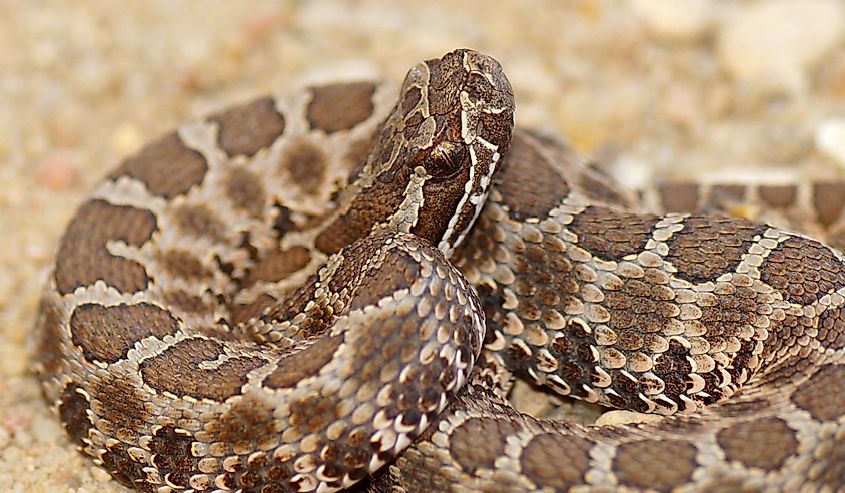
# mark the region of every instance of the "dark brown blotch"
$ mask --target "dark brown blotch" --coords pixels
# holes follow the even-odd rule
[[[136,343],[148,337],[163,337],[178,331],[179,323],[169,312],[149,303],[139,303],[132,305],[123,304],[112,306],[107,306],[96,304],[84,304],[75,308],[70,318],[70,325],[73,343],[81,349],[86,360],[92,363],[96,361],[113,363],[125,357],[128,351],[135,347]]]
[[[654,364],[653,373],[663,381],[664,385],[664,389],[663,394],[669,399],[677,403],[681,402],[681,396],[686,394],[688,383],[686,377],[694,372],[691,364],[688,359],[688,351],[682,344],[675,340],[670,341],[668,349],[664,352],[654,357],[655,362]]]
[[[280,433],[279,421],[273,418],[273,406],[262,399],[257,397],[244,396],[241,400],[238,400],[216,420],[209,422],[205,427],[206,431],[212,433],[217,441],[228,442],[247,441],[255,444],[262,439]]]
[[[659,219],[656,215],[644,214],[637,214],[608,208],[600,206],[590,206],[575,216],[569,227],[578,237],[578,244],[593,255],[606,260],[620,260],[628,255],[639,253],[645,246],[652,233],[652,229]]]
[[[845,204],[845,182],[818,182],[813,184],[813,204],[816,211],[818,221],[823,225],[827,227],[835,223],[842,215]]]
[[[322,149],[307,141],[303,140],[291,145],[286,151],[280,165],[280,170],[285,170],[295,184],[305,192],[311,194],[315,193],[323,183],[328,163],[326,154]]]
[[[756,237],[764,232],[766,228],[743,219],[720,216],[693,215],[684,221],[682,230],[672,235],[668,242],[669,252],[666,258],[677,270],[677,275],[686,280],[696,283],[711,281],[725,273],[733,272]]]
[[[508,208],[510,216],[518,221],[531,217],[545,217],[550,210],[559,205],[569,192],[569,186],[551,162],[538,148],[536,143],[516,133],[508,151],[503,159],[494,180],[494,187],[501,193],[503,202]]]
[[[168,250],[157,253],[157,259],[163,269],[165,269],[169,274],[178,278],[193,280],[203,279],[211,274],[203,265],[202,262],[191,253],[183,250]]]
[[[37,361],[36,369],[40,376],[46,378],[56,374],[63,364],[63,345],[64,337],[62,329],[62,317],[58,306],[44,297],[40,303],[36,325],[35,335],[37,343],[37,350],[33,356]]]
[[[720,403],[716,409],[719,415],[726,418],[740,418],[759,414],[771,406],[769,400],[763,397],[751,398],[727,400]]]
[[[179,396],[188,396],[198,399],[206,398],[221,401],[240,393],[241,388],[247,381],[247,376],[249,372],[265,364],[264,360],[255,357],[241,356],[227,359],[221,363],[217,363],[219,357],[225,354],[224,347],[221,343],[206,339],[196,338],[180,341],[158,355],[141,361],[140,368],[143,381],[158,392],[167,392]],[[201,363],[212,363],[214,368],[201,367]]]
[[[738,287],[733,293],[720,295],[715,298],[715,303],[711,306],[702,307],[699,321],[707,328],[707,337],[711,344],[725,338],[739,338],[751,328],[761,323],[759,312],[766,302],[765,295],[759,295],[755,290],[745,287]],[[738,374],[743,370],[743,361],[735,360],[732,366]],[[744,350],[749,351],[748,356],[754,347],[753,340],[751,344],[745,343]],[[758,302],[757,296],[764,298]]]
[[[300,246],[295,246],[287,250],[277,251],[272,252],[260,260],[251,268],[246,276],[241,283],[241,287],[248,287],[260,282],[277,282],[285,279],[305,267],[310,261],[311,255],[308,249]]]
[[[204,205],[182,205],[173,209],[171,213],[175,224],[178,230],[182,233],[199,237],[204,237],[216,241],[221,241],[224,237],[226,228],[222,221],[218,218],[210,208]]]
[[[187,147],[176,132],[173,132],[143,148],[139,153],[127,159],[108,177],[114,181],[123,176],[129,176],[142,182],[151,194],[169,199],[181,195],[202,182],[208,170],[206,159],[198,152]]]
[[[838,307],[829,309],[825,311],[819,319],[818,326],[818,340],[822,342],[825,347],[835,350],[845,347],[845,306]]]
[[[657,190],[663,210],[667,212],[688,212],[697,210],[700,206],[700,186],[694,183],[678,182],[668,182],[658,185]]]
[[[192,294],[180,289],[173,289],[162,294],[163,298],[167,305],[178,311],[182,312],[189,315],[202,315],[213,312],[213,308],[202,297]]]
[[[306,116],[311,128],[321,130],[328,134],[349,129],[369,118],[374,109],[372,98],[376,87],[371,83],[359,82],[357,83],[343,83],[314,87],[310,89],[312,98],[308,106]]]
[[[389,254],[380,265],[365,274],[356,288],[350,301],[349,309],[353,310],[375,304],[382,298],[390,295],[399,289],[408,288],[419,278],[420,266],[414,259],[405,254],[393,251]]]
[[[667,491],[689,482],[694,471],[698,466],[696,460],[697,448],[688,442],[679,440],[645,440],[625,443],[618,446],[613,462],[613,468],[620,482],[625,485],[646,489],[655,489],[659,491]]]
[[[455,429],[450,436],[450,451],[452,456],[466,473],[475,474],[479,469],[496,470],[495,460],[504,454],[507,437],[514,435],[520,431],[521,427],[518,423],[500,419],[478,418],[470,418]]]
[[[745,200],[746,186],[735,184],[717,184],[712,186],[710,193],[710,202],[717,206],[722,205],[728,205],[741,203]]]
[[[308,394],[300,399],[294,400],[290,403],[290,424],[297,429],[303,434],[315,433],[325,429],[330,424],[338,419],[337,407],[339,403],[336,396],[332,395],[328,396],[323,396],[316,394]]]
[[[138,462],[134,461],[128,452],[128,446],[121,442],[116,442],[106,445],[106,451],[99,455],[102,462],[102,466],[111,476],[111,477],[125,486],[144,492],[151,492],[156,491],[154,485],[146,481],[147,477],[144,468],[149,466],[146,462]]]
[[[344,340],[344,335],[339,335],[320,338],[314,343],[304,349],[286,356],[278,362],[276,370],[266,377],[263,384],[272,388],[288,388],[295,387],[299,381],[317,375],[321,369],[332,360],[335,352]]]
[[[404,94],[400,103],[400,111],[402,115],[409,115],[410,112],[416,108],[422,98],[422,92],[419,87],[412,87]]]
[[[127,206],[118,206],[99,199],[93,199],[81,206],[72,220],[63,237],[58,251],[55,275],[56,284],[60,293],[69,294],[79,287],[94,285],[97,280],[101,280],[123,293],[132,293],[145,289],[150,281],[146,270],[137,262],[112,255],[107,248],[108,242],[122,242],[138,248],[149,241],[157,228],[156,218],[151,211]]]
[[[228,171],[224,185],[226,195],[235,207],[255,217],[259,216],[264,209],[266,198],[264,187],[258,177],[252,172],[242,167],[233,167]]]
[[[76,441],[79,447],[85,447],[89,431],[93,426],[92,422],[88,415],[88,410],[91,405],[80,387],[74,384],[70,384],[63,389],[59,400],[58,409],[59,415],[64,426],[69,435]]]
[[[110,422],[118,438],[125,441],[135,439],[146,430],[148,423],[153,422],[153,417],[146,408],[147,399],[138,389],[135,384],[123,375],[111,374],[96,383],[93,393],[95,400],[92,404],[92,408],[99,418]]]
[[[830,364],[820,367],[812,377],[800,385],[791,397],[791,401],[800,408],[808,412],[815,419],[821,421],[833,421],[845,415],[845,365]]]
[[[832,433],[822,439],[814,447],[812,471],[821,490],[835,491],[845,483],[845,433]]]
[[[268,96],[249,103],[231,108],[209,118],[209,120],[219,125],[218,142],[221,148],[230,156],[241,155],[252,156],[261,149],[269,146],[284,133],[286,124],[285,119],[276,109],[274,100]]]
[[[208,169],[208,164],[202,154],[187,147],[177,133],[173,132],[161,139],[145,147],[137,154],[127,159],[108,177],[115,181],[122,176],[130,176],[142,182],[151,194],[168,199],[181,195],[202,182]]]
[[[797,189],[795,185],[765,185],[759,187],[758,193],[761,199],[768,205],[775,208],[785,208],[794,204],[797,197]]]
[[[527,444],[522,454],[521,460],[523,471],[536,483],[539,488],[553,488],[557,491],[565,491],[574,486],[584,484],[586,474],[590,467],[590,450],[594,444],[585,438],[569,435],[542,434],[535,437]]]
[[[198,472],[196,465],[197,459],[193,457],[191,450],[194,439],[188,432],[169,426],[164,426],[155,432],[149,443],[149,449],[153,455],[152,464],[158,468],[162,478],[175,485],[182,488],[187,487],[190,477]]]
[[[726,460],[739,462],[747,467],[760,468],[769,471],[777,470],[782,467],[786,459],[797,452],[798,444],[795,431],[790,428],[782,419],[774,417],[765,417],[750,421],[735,424],[718,432],[716,438],[717,442],[724,452]]]
[[[845,286],[845,268],[829,248],[813,240],[800,237],[792,237],[781,243],[765,258],[760,270],[762,280],[783,295],[785,300],[801,305],[810,305],[826,294]]]

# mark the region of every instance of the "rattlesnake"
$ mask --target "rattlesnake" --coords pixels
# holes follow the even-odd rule
[[[497,61],[468,49],[414,66],[400,88],[369,82],[322,85],[255,100],[181,127],[126,159],[78,209],[63,238],[39,312],[37,368],[45,393],[77,446],[119,482],[143,491],[455,491],[690,491],[845,491],[845,261],[841,253],[807,237],[742,219],[694,213],[656,215],[553,137],[513,127],[513,93]],[[503,397],[509,372],[563,394],[613,407],[666,415],[652,423],[588,427],[534,418],[515,411]]]

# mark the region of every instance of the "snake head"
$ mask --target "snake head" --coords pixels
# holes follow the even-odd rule
[[[448,255],[461,242],[482,208],[495,170],[510,141],[514,122],[514,102],[512,89],[498,62],[489,56],[462,48],[447,54],[441,58],[425,61],[412,68],[405,77],[396,107],[386,122],[379,141],[369,161],[377,184],[393,183],[403,187],[404,200],[389,220],[390,226],[426,239]]]
[[[333,220],[329,221],[315,243],[320,251],[330,254],[378,229],[384,228],[417,235],[437,247],[448,256],[461,242],[477,217],[486,199],[492,177],[510,141],[513,128],[514,106],[512,89],[498,62],[490,57],[474,51],[463,49],[449,53],[441,58],[422,62],[409,71],[401,87],[397,103],[385,121],[365,165],[343,193]]]

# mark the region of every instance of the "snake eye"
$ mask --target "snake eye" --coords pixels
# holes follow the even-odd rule
[[[430,154],[428,159],[424,165],[426,169],[432,176],[439,177],[451,176],[460,170],[467,156],[467,150],[466,146],[445,141],[436,145]]]

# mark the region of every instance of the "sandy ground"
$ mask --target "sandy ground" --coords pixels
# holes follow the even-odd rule
[[[25,342],[34,321],[38,296],[60,234],[75,207],[101,175],[145,141],[192,117],[282,87],[337,78],[386,77],[399,79],[413,63],[463,45],[488,52],[500,60],[516,89],[519,124],[538,126],[567,135],[579,150],[598,156],[627,183],[637,187],[658,176],[741,179],[747,177],[782,179],[843,176],[842,157],[817,142],[825,127],[828,142],[845,116],[845,59],[842,22],[835,23],[836,1],[812,0],[822,9],[815,18],[790,15],[789,9],[754,17],[756,2],[611,0],[460,2],[403,0],[391,2],[355,1],[228,2],[223,0],[118,2],[2,0],[0,24],[0,491],[125,491],[76,453],[40,396],[37,382],[28,372],[31,353]],[[760,51],[759,43],[778,22],[813,33],[790,45],[788,54],[774,46]]]

